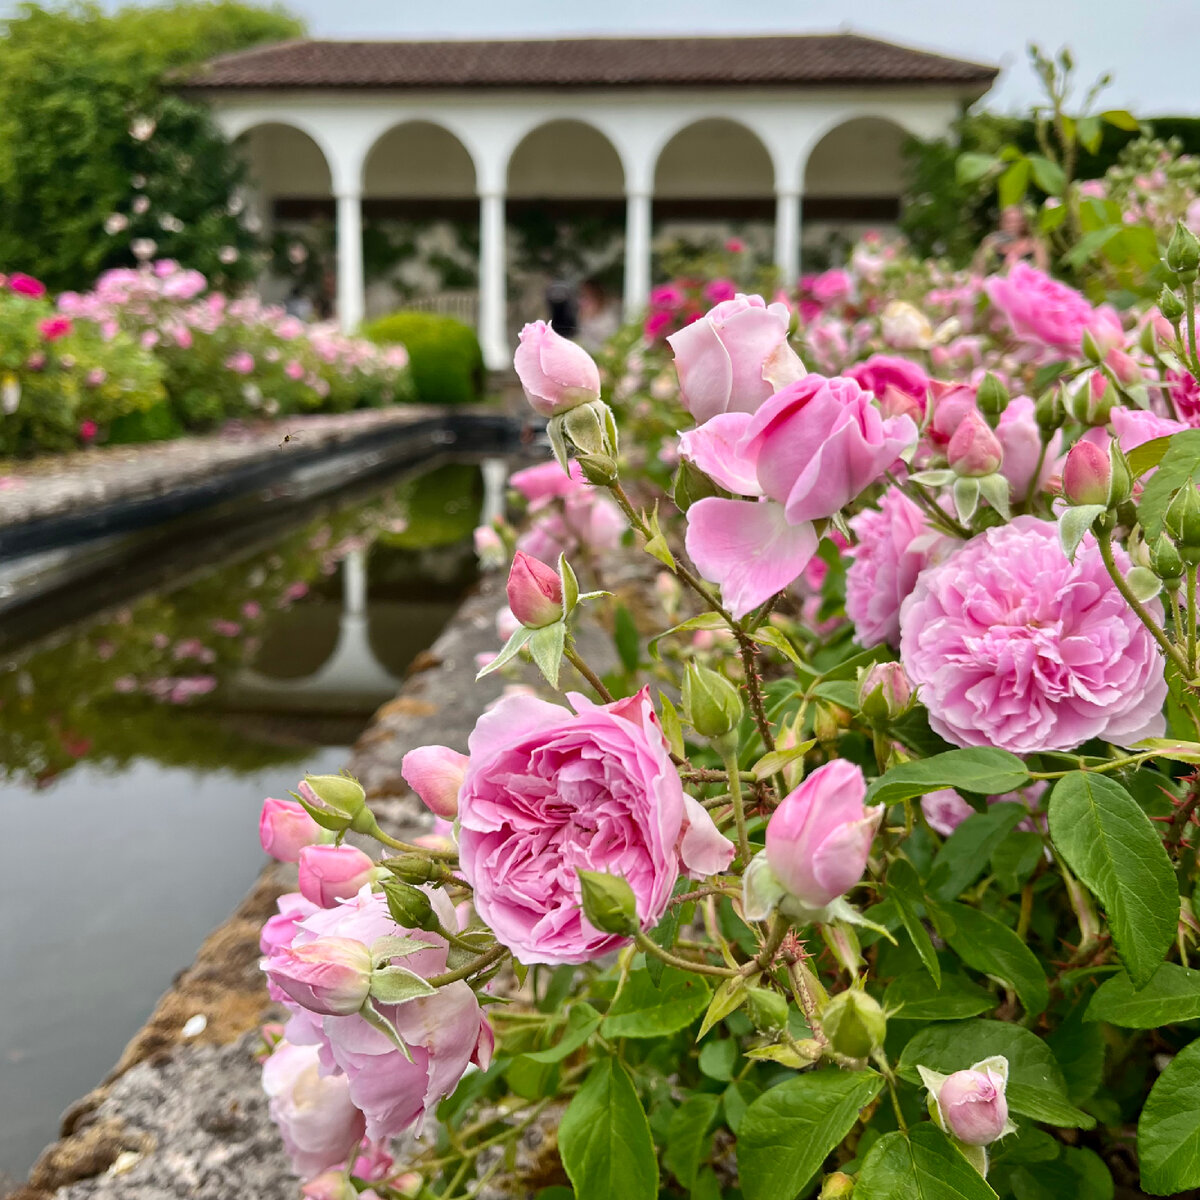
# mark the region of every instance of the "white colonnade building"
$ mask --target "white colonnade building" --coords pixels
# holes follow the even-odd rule
[[[256,187],[252,200],[267,227],[290,212],[328,206],[336,227],[337,309],[343,328],[355,328],[367,311],[363,263],[363,210],[457,214],[478,229],[478,331],[488,367],[500,368],[510,360],[506,217],[520,205],[623,206],[623,301],[627,314],[642,309],[650,291],[654,224],[687,217],[754,214],[774,221],[774,261],[787,281],[799,276],[802,233],[830,223],[852,229],[893,222],[898,209],[904,139],[943,135],[962,110],[991,87],[996,69],[849,34],[821,36],[642,38],[506,41],[295,41],[220,57],[187,82],[189,93],[207,99],[226,134],[244,141]]]

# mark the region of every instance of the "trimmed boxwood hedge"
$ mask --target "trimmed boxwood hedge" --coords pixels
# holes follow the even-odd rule
[[[454,318],[425,312],[399,311],[368,323],[361,332],[376,344],[402,344],[409,354],[411,374],[418,402],[448,405],[476,402],[482,398],[485,372],[481,350],[475,332],[468,326]]]

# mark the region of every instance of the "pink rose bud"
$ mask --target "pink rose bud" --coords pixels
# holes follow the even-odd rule
[[[947,450],[948,463],[958,476],[981,477],[993,474],[998,470],[1003,460],[1003,449],[997,436],[977,409],[971,408],[964,417],[950,440]]]
[[[299,856],[299,889],[304,898],[323,908],[331,908],[341,899],[353,897],[365,883],[370,880],[374,865],[372,861],[364,852],[353,846],[309,845],[301,849]]]
[[[511,611],[520,624],[531,629],[543,628],[563,618],[563,597],[561,581],[557,571],[521,550],[516,550],[506,588]]]
[[[972,1146],[986,1146],[1010,1131],[1006,1093],[1008,1070],[1007,1060],[997,1056],[947,1076],[919,1067],[922,1079],[929,1092],[935,1117],[946,1132],[964,1144]]]
[[[912,685],[899,662],[877,663],[864,673],[859,683],[858,693],[860,709],[870,720],[885,720],[894,719],[901,715],[909,708],[912,698]]]
[[[1069,502],[1075,505],[1107,505],[1112,475],[1110,455],[1091,441],[1076,441],[1068,453],[1062,475],[1063,493]]]
[[[589,354],[579,346],[558,334],[546,322],[538,321],[527,325],[519,333],[520,342],[514,357],[514,366],[530,404],[538,414],[549,417],[588,402],[598,400],[600,395],[600,382],[598,368]]]
[[[449,821],[454,820],[458,810],[458,796],[469,761],[467,756],[441,745],[418,747],[404,755],[401,766],[401,774],[405,781],[435,815]]]
[[[302,945],[281,949],[267,958],[264,968],[272,982],[296,1002],[311,1012],[333,1016],[355,1014],[361,1009],[369,994],[373,965],[370,952],[363,942],[350,938],[327,936]]]
[[[272,798],[265,798],[261,812],[259,829],[261,845],[266,853],[282,862],[297,862],[302,848],[321,841],[322,831],[320,827],[298,802]]]
[[[861,767],[840,758],[817,769],[783,800],[771,817],[766,831],[766,858],[776,878],[792,896],[808,909],[821,909],[851,888],[861,877],[884,810],[879,806],[868,809],[862,805],[867,786]]]

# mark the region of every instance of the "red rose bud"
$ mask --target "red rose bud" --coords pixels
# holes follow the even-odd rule
[[[563,619],[563,600],[561,579],[555,570],[524,552],[516,551],[507,585],[507,593],[510,609],[521,625],[533,629],[545,627]]]
[[[972,407],[967,413],[956,429],[947,449],[948,463],[957,475],[968,477],[983,477],[996,473],[1003,460],[1003,449],[996,435],[979,412]]]
[[[1089,441],[1077,441],[1071,448],[1067,456],[1062,475],[1063,494],[1072,505],[1108,505],[1112,475],[1110,456],[1107,451]]]

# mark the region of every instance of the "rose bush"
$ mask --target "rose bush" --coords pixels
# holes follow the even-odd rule
[[[990,277],[917,261],[878,237],[771,303],[720,283],[702,309],[694,280],[657,291],[647,325],[615,338],[598,374],[548,326],[526,329],[514,365],[547,429],[555,460],[514,473],[523,526],[496,521],[475,538],[485,564],[510,562],[501,647],[479,669],[513,676],[462,747],[413,747],[401,774],[439,823],[411,843],[383,831],[352,780],[308,779],[292,808],[267,800],[261,834],[272,854],[299,860],[300,894],[286,896],[262,935],[269,988],[291,1011],[284,1047],[317,1046],[319,1094],[303,1060],[267,1069],[273,1109],[307,1187],[389,1197],[478,1195],[495,1185],[544,1200],[655,1200],[656,1196],[984,1200],[1175,1193],[1200,1187],[1193,1100],[1200,1091],[1200,989],[1195,982],[1200,669],[1196,616],[1200,546],[1200,432],[1190,398],[1200,367],[1193,321],[1200,241],[1179,225],[1162,251],[1159,309],[1123,311],[1022,263]],[[441,1129],[382,1173],[361,1164],[365,1142],[421,1128],[436,1104]],[[355,1143],[339,1152],[309,1128],[309,1104]],[[523,1134],[535,1122],[557,1131],[535,1154]],[[376,863],[346,836],[374,838],[387,853]]]

